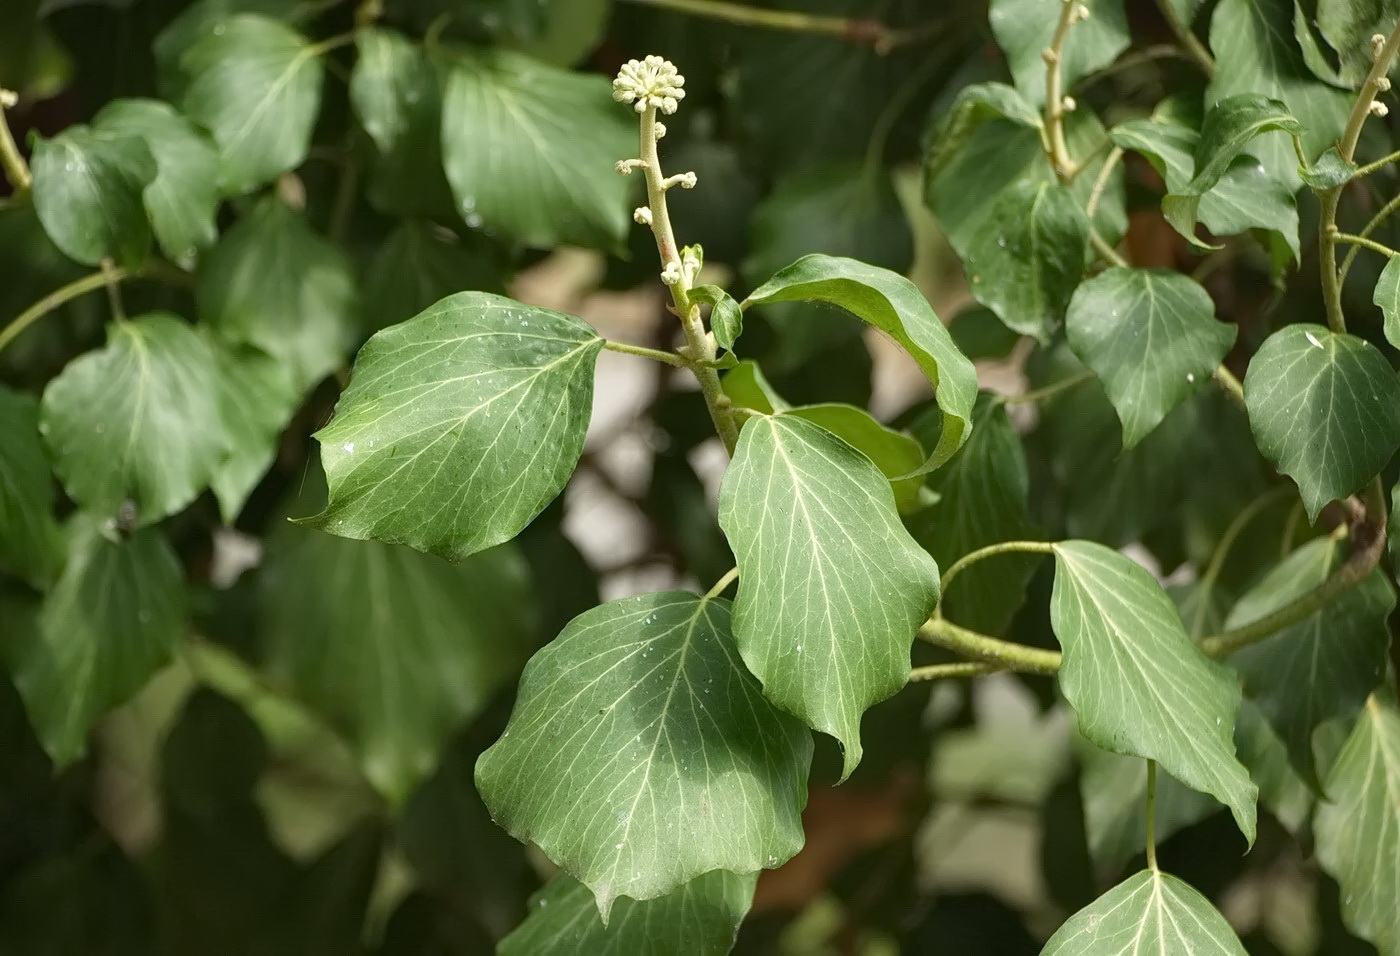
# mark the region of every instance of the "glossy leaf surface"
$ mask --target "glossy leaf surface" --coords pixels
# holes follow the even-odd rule
[[[1171,874],[1146,869],[1129,878],[1074,915],[1049,939],[1041,956],[1140,956],[1147,953],[1190,953],[1194,956],[1245,956],[1246,951],[1222,914],[1199,892]]]

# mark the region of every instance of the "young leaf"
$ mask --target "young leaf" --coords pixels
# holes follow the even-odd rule
[[[256,347],[286,364],[297,390],[304,391],[343,364],[354,341],[355,285],[350,264],[342,250],[316,234],[302,217],[275,198],[267,198],[228,230],[201,266],[195,291],[199,315],[224,341]]]
[[[970,439],[944,467],[928,477],[928,486],[940,495],[940,501],[909,519],[912,533],[943,568],[977,548],[998,542],[1037,536],[1028,513],[1029,477],[1025,451],[1004,407],[989,394],[982,393],[974,410],[974,426]],[[975,630],[996,634],[1004,628],[1024,596],[1025,587],[1039,560],[1038,556],[1014,554],[969,567],[958,576],[954,587],[942,598],[947,617]],[[911,425],[915,435],[923,435],[938,412],[930,409]]]
[[[193,328],[171,314],[157,313],[109,325],[107,346],[75,358],[46,388],[41,402],[40,429],[55,469],[73,499],[96,516],[114,517],[128,499],[135,503],[139,525],[146,526],[183,509],[206,487],[230,450],[221,423],[218,400],[211,386],[220,374],[209,346]]]
[[[190,80],[182,102],[185,114],[211,131],[220,151],[219,187],[228,195],[244,194],[304,162],[321,100],[322,66],[317,49],[291,28],[276,20],[249,14],[232,17],[193,43],[180,57],[180,67]]]
[[[143,190],[157,177],[157,164],[145,142],[139,137],[78,125],[69,127],[51,139],[36,138],[32,163],[34,207],[46,232],[63,253],[82,264],[95,265],[108,256],[128,269],[140,266],[149,251],[151,231],[142,199]]]
[[[93,122],[94,128],[118,135],[138,136],[145,141],[156,163],[157,175],[143,190],[143,199],[156,239],[166,256],[177,261],[193,259],[197,252],[213,244],[218,232],[215,219],[220,199],[216,183],[218,156],[208,137],[165,102],[147,99],[119,99],[111,102],[98,113]]]
[[[1373,293],[1373,303],[1381,308],[1384,319],[1384,335],[1391,345],[1400,348],[1400,257],[1390,257],[1382,270]]]
[[[957,350],[947,330],[916,286],[904,276],[854,260],[821,255],[807,255],[779,272],[749,295],[747,302],[819,301],[837,305],[891,336],[913,357],[933,386],[944,420],[941,438],[925,467],[935,467],[946,461],[966,439],[977,391],[976,372],[971,362]]]
[[[230,455],[214,471],[210,483],[225,523],[232,524],[273,461],[281,433],[300,404],[301,391],[283,362],[258,350],[240,346],[227,346],[216,341],[211,344],[219,374],[216,379],[222,423],[230,444]]]
[[[514,712],[501,738],[477,761],[476,784],[494,819],[519,839],[530,841],[593,892],[605,926],[617,896],[652,901],[717,868],[745,875],[787,861],[802,845],[801,815],[813,743],[803,727],[769,703],[735,651],[728,602],[674,591],[609,602],[582,614],[525,666]]]
[[[1226,668],[1206,658],[1190,641],[1170,600],[1147,570],[1120,553],[1089,541],[1066,541],[1055,544],[1056,572],[1050,608],[1052,628],[1063,646],[1064,660],[1058,677],[1065,697],[1078,716],[1080,732],[1093,744],[1115,753],[1152,759],[1181,783],[1216,797],[1230,809],[1239,827],[1252,845],[1255,834],[1257,790],[1235,755],[1232,739],[1241,692]]]
[[[1313,733],[1321,724],[1338,718],[1350,724],[1371,691],[1382,682],[1389,642],[1387,619],[1396,602],[1394,588],[1378,568],[1357,586],[1314,614],[1231,656],[1228,662],[1241,677],[1245,694],[1254,700],[1287,747],[1291,763],[1310,786],[1320,790],[1320,772],[1314,752]],[[1242,596],[1227,618],[1225,628],[1241,627],[1266,616],[1322,583],[1345,558],[1341,544],[1328,538],[1316,538],[1297,549]]]
[[[549,246],[561,243],[608,247],[619,243],[630,222],[626,201],[631,185],[614,170],[616,162],[636,151],[634,122],[611,98],[608,84],[601,78],[561,70],[520,55],[498,50],[474,55],[453,55],[443,102],[442,141],[444,167],[460,214],[467,225],[498,228],[528,245]]]
[[[735,636],[744,661],[762,682],[766,698],[841,742],[844,752],[843,780],[861,760],[860,719],[866,708],[898,691],[908,681],[910,648],[915,633],[938,599],[938,570],[900,524],[886,479],[867,457],[824,429],[789,414],[749,420],[742,429],[735,456],[721,483],[719,520],[737,559],[741,579],[735,605]]]
[[[449,215],[455,206],[443,169],[441,141],[442,115],[442,82],[437,69],[422,46],[393,31],[370,26],[357,32],[358,57],[349,83],[349,95],[356,114],[378,151],[367,192],[372,203],[385,212],[419,215]],[[460,285],[446,292],[461,290]]]
[[[121,542],[108,541],[101,532],[106,521],[79,513],[68,528],[68,557],[66,567],[43,603],[36,638],[16,648],[12,672],[34,728],[54,763],[64,767],[83,754],[90,725],[99,717],[130,698],[169,660],[179,644],[186,617],[183,575],[175,555],[160,532],[144,530]]]
[[[1400,711],[1374,694],[1368,700],[1341,753],[1326,777],[1325,788],[1332,800],[1319,806],[1315,824],[1318,862],[1341,886],[1343,919],[1349,929],[1375,945],[1383,954],[1400,951],[1400,860]]]
[[[1090,225],[1081,206],[1068,188],[1053,183],[1021,181],[1000,195],[969,244],[964,260],[972,292],[979,302],[991,309],[1011,329],[1047,343],[1085,269]]]
[[[990,24],[998,44],[1005,53],[1017,89],[1037,107],[1046,99],[1046,67],[1042,53],[1051,44],[1064,3],[1038,0],[992,0],[989,12]],[[1130,39],[1123,4],[1117,0],[1087,0],[1088,18],[1073,25],[1066,36],[1060,52],[1060,71],[1066,88],[1085,75],[1109,64],[1129,45]]]
[[[742,332],[743,316],[738,304],[727,292],[717,286],[711,285],[701,285],[691,289],[688,294],[693,301],[701,302],[711,305],[710,322],[716,341],[721,348],[732,352],[736,340]]]
[[[1220,181],[1251,140],[1265,132],[1278,131],[1301,137],[1302,128],[1283,102],[1255,94],[1239,94],[1216,102],[1206,114],[1195,152],[1193,177],[1184,187],[1168,194],[1162,202],[1163,215],[1184,236],[1194,239],[1194,229],[1201,197]]]
[[[786,413],[815,423],[848,443],[871,459],[889,481],[895,498],[897,508],[902,514],[910,511],[918,504],[923,480],[922,474],[917,474],[925,459],[923,448],[914,438],[883,425],[864,409],[842,403],[822,403],[791,408]]]
[[[436,767],[448,742],[516,672],[533,647],[533,601],[526,564],[512,545],[481,553],[456,566],[406,548],[374,542],[353,542],[286,524],[270,538],[262,576],[262,645],[269,667],[302,700],[346,730],[369,781],[396,806]]]
[[[714,870],[693,879],[664,896],[640,903],[624,896],[615,903],[609,922],[604,925],[590,889],[564,874],[557,875],[530,899],[530,912],[526,919],[499,944],[498,956],[573,956],[582,952],[595,956],[663,956],[682,952],[699,956],[725,956],[733,947],[738,928],[751,903],[757,875]]]
[[[1311,324],[1294,324],[1270,334],[1251,360],[1243,385],[1251,428],[1261,452],[1282,472],[1296,481],[1310,520],[1314,520],[1325,505],[1359,490],[1380,471],[1400,444],[1400,380],[1380,351],[1364,340]]]
[[[1323,191],[1340,187],[1350,181],[1356,174],[1358,167],[1356,163],[1342,158],[1337,147],[1333,145],[1324,152],[1307,168],[1300,172],[1305,184],[1316,191]]]
[[[559,494],[577,464],[591,413],[594,362],[604,340],[577,318],[484,293],[467,292],[448,297],[409,321],[378,332],[362,349],[331,423],[316,433],[330,489],[327,510],[304,523],[347,537],[400,543],[456,561],[512,538]]]
[[[1072,351],[1098,375],[1123,424],[1123,448],[1130,448],[1156,427],[1173,407],[1209,382],[1212,373],[1236,340],[1237,327],[1216,321],[1212,301],[1201,285],[1178,273],[1161,269],[1111,268],[1077,287],[1066,314],[1066,335]]]
[[[53,496],[52,475],[40,441],[37,403],[31,397],[0,386],[0,457],[0,568],[37,585],[49,583],[62,565],[62,535],[53,515]]]
[[[1246,951],[1223,915],[1212,906],[1209,900],[1183,881],[1159,870],[1143,870],[1120,884],[1068,919],[1047,943],[1040,956],[1137,956],[1146,952],[1191,954],[1195,956],[1246,956]]]

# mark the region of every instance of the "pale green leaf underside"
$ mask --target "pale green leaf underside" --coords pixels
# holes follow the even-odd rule
[[[136,504],[138,522],[145,526],[184,509],[209,483],[229,452],[213,383],[219,372],[208,344],[195,330],[172,315],[157,313],[110,325],[108,345],[75,358],[46,388],[41,405],[40,428],[55,469],[72,498],[93,514],[114,517],[128,498]]]
[[[1070,347],[1081,360],[1097,373],[1123,425],[1123,448],[1130,448],[1156,427],[1173,407],[1209,382],[1213,372],[1235,341],[1236,327],[1215,320],[1213,302],[1203,287],[1185,276],[1168,270],[1112,268],[1078,285],[1066,315],[1066,333]]]
[[[1316,819],[1317,857],[1323,868],[1341,884],[1343,918],[1350,930],[1373,943],[1386,956],[1400,952],[1400,875],[1400,715],[1393,704],[1371,696],[1337,760],[1326,777],[1325,786],[1332,802],[1321,804]]]
[[[605,920],[616,896],[652,901],[716,868],[746,874],[787,861],[803,844],[801,816],[812,749],[811,734],[768,702],[740,659],[731,634],[729,602],[674,591],[609,602],[582,614],[526,665],[515,709],[503,736],[477,761],[476,784],[494,819],[519,839],[533,842],[568,873],[589,887]]]
[[[735,636],[744,661],[762,683],[767,699],[842,742],[845,778],[861,760],[860,717],[869,706],[895,693],[908,681],[909,653],[916,630],[937,602],[938,568],[901,525],[887,480],[867,457],[816,424],[788,415],[750,419],[743,427],[735,455],[720,488],[720,523],[736,555],[740,576],[735,608]]]
[[[84,754],[89,729],[96,719],[136,694],[179,647],[186,617],[183,572],[173,551],[159,531],[141,530],[122,543],[102,537],[103,520],[79,514],[69,528],[67,565],[42,605],[36,638],[15,650],[13,676],[38,737],[56,765],[65,766]]]
[[[949,458],[966,439],[977,391],[975,366],[957,348],[947,330],[917,287],[902,275],[852,259],[822,255],[808,255],[781,270],[749,295],[747,303],[818,301],[838,306],[892,337],[914,358],[932,385],[945,420],[942,435],[925,468],[937,467]]]
[[[1225,918],[1194,888],[1172,875],[1146,869],[1129,878],[1071,917],[1050,939],[1040,956],[1163,956],[1181,954],[1196,956],[1245,956],[1246,952]]]
[[[181,55],[180,66],[190,79],[183,101],[185,114],[212,132],[220,153],[219,187],[229,194],[242,194],[301,164],[306,157],[321,100],[322,65],[316,51],[301,35],[277,20],[254,15],[238,15],[204,35]]]
[[[351,541],[286,524],[269,541],[264,565],[262,617],[265,660],[297,697],[347,731],[369,781],[393,803],[397,804],[437,766],[447,743],[515,672],[531,650],[533,599],[524,562],[511,544],[473,556],[459,566],[396,545]]]
[[[1358,585],[1312,615],[1279,631],[1266,641],[1245,648],[1230,657],[1229,663],[1242,679],[1245,694],[1254,700],[1287,747],[1292,765],[1311,786],[1320,787],[1320,774],[1313,752],[1313,733],[1322,723],[1335,718],[1352,720],[1371,691],[1382,682],[1390,636],[1386,622],[1395,605],[1394,588],[1378,568]],[[1276,610],[1322,583],[1345,559],[1341,543],[1326,537],[1307,542],[1275,567],[1238,600],[1224,624],[1229,629],[1244,626]]]
[[[1115,753],[1156,760],[1167,772],[1187,786],[1212,795],[1229,807],[1240,829],[1252,844],[1255,833],[1257,791],[1235,754],[1232,735],[1241,692],[1227,669],[1205,657],[1191,642],[1170,599],[1147,571],[1119,552],[1089,541],[1067,541],[1054,544],[1057,566],[1051,601],[1051,623],[1065,653],[1059,676],[1062,692],[1078,716],[1080,732],[1091,742]]]
[[[723,956],[731,950],[740,924],[751,903],[758,874],[739,874],[717,869],[689,881],[667,895],[640,903],[624,897],[615,902],[609,922],[604,926],[591,890],[567,875],[558,875],[531,899],[529,916],[499,944],[498,956],[578,956],[674,956],[680,952],[697,956]]]
[[[446,298],[409,321],[376,333],[361,351],[331,423],[317,433],[330,492],[327,510],[306,522],[341,536],[403,544],[456,560],[514,537],[562,490],[578,461],[591,412],[594,361],[604,342],[580,319],[484,293],[466,292]]]
[[[1290,325],[1270,335],[1252,359],[1243,384],[1251,429],[1262,454],[1297,485],[1311,521],[1327,503],[1358,491],[1385,465],[1400,443],[1400,380],[1378,348],[1355,336],[1334,333],[1316,324]]]

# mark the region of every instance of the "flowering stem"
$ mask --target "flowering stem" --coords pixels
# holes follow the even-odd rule
[[[0,88],[0,162],[16,194],[25,192],[29,189],[32,179],[29,169],[16,144],[3,111],[17,102],[17,95],[11,91]]]

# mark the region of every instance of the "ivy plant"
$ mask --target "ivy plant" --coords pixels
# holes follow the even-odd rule
[[[991,0],[984,4],[537,0],[143,0],[114,6],[20,4],[0,44],[0,734],[0,950],[29,953],[924,953],[1400,953],[1400,646],[1393,633],[1400,537],[1400,137],[1389,117],[1400,32],[1396,0]]]

